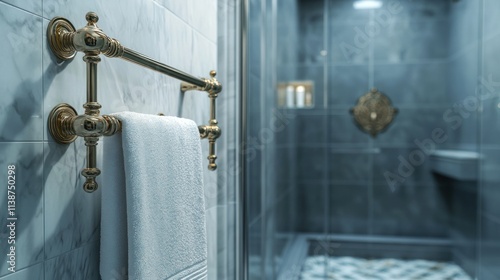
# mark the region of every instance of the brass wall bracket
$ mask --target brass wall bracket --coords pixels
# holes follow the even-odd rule
[[[62,61],[72,59],[78,51],[85,53],[83,58],[87,66],[87,101],[83,106],[85,110],[84,115],[78,115],[75,109],[68,104],[63,103],[55,106],[50,113],[48,119],[48,128],[51,135],[56,142],[63,144],[73,143],[78,136],[83,137],[87,148],[87,159],[86,166],[80,173],[87,178],[83,187],[85,191],[92,192],[99,188],[95,178],[101,173],[96,164],[96,146],[101,136],[111,136],[121,130],[121,122],[113,116],[99,115],[101,106],[97,101],[97,65],[100,61],[100,54],[110,57],[118,57],[173,77],[182,80],[181,88],[183,92],[189,90],[198,90],[207,92],[211,101],[209,125],[199,127],[200,137],[209,139],[209,170],[217,169],[215,150],[216,139],[222,134],[215,116],[217,94],[222,91],[222,86],[215,78],[216,72],[211,70],[209,79],[197,78],[124,47],[115,39],[109,37],[97,26],[98,18],[97,14],[90,12],[86,14],[87,25],[77,31],[69,20],[57,16],[50,21],[47,30],[47,35],[50,47],[55,56]]]
[[[181,83],[181,88],[182,92],[193,90],[207,91],[210,99],[210,119],[208,125],[198,126],[201,139],[207,138],[209,142],[209,155],[207,158],[209,161],[208,170],[216,170],[217,166],[215,162],[217,158],[215,154],[215,144],[216,140],[221,134],[221,130],[218,125],[218,121],[216,119],[216,99],[219,93],[222,88],[219,82],[215,79],[216,71],[212,70],[210,73],[211,79],[203,79],[206,81],[207,87],[203,88],[185,82]]]

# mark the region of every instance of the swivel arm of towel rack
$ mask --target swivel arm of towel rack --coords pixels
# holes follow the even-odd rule
[[[154,60],[144,55],[122,46],[117,40],[107,36],[97,25],[98,17],[96,13],[90,12],[86,14],[87,25],[77,31],[69,20],[59,17],[53,18],[48,25],[47,34],[50,47],[55,56],[61,60],[68,60],[73,58],[79,50],[85,54],[83,58],[87,65],[87,101],[84,105],[85,111],[84,115],[78,115],[73,107],[65,103],[59,104],[52,109],[48,119],[48,126],[50,133],[56,142],[66,144],[71,143],[79,136],[84,138],[87,149],[87,166],[80,173],[87,178],[83,188],[88,192],[94,192],[98,186],[95,179],[101,172],[96,166],[96,146],[100,136],[109,136],[121,131],[121,122],[113,116],[99,115],[101,106],[97,101],[97,64],[100,60],[99,53],[109,57],[118,57],[123,59],[181,80],[181,91],[197,90],[207,92],[210,99],[210,119],[208,125],[199,126],[200,138],[208,138],[209,144],[208,168],[212,171],[216,169],[215,141],[222,134],[216,119],[216,99],[223,86],[217,80],[215,71],[210,71],[210,79],[198,78],[172,67]]]

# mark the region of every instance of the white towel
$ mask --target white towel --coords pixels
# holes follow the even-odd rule
[[[196,125],[193,121],[179,118],[124,112],[113,115],[122,121],[122,133],[104,139],[104,156],[102,172],[101,257],[100,271],[103,280],[118,279],[144,280],[177,279],[207,279],[207,249],[201,153],[199,133]]]

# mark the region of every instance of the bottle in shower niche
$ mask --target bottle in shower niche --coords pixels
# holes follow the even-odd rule
[[[312,92],[308,91],[306,91],[305,96],[305,107],[313,107]]]
[[[287,85],[285,92],[286,92],[285,96],[286,100],[286,107],[291,108],[295,107],[295,90],[294,86],[290,85],[288,87]]]
[[[306,99],[305,87],[303,86],[297,86],[296,91],[296,107],[299,108],[304,108],[305,106],[305,97]]]

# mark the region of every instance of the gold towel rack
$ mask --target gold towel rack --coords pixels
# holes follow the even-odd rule
[[[47,34],[50,47],[55,56],[62,60],[72,59],[78,51],[85,53],[83,58],[87,66],[87,101],[83,106],[85,110],[84,115],[78,115],[75,109],[68,104],[64,103],[56,105],[49,114],[48,121],[49,132],[57,143],[68,144],[72,142],[79,136],[83,137],[87,148],[87,163],[81,174],[87,179],[83,187],[85,191],[92,192],[99,188],[95,178],[101,173],[96,164],[96,146],[100,136],[111,136],[121,130],[121,122],[113,116],[99,114],[101,106],[97,101],[97,65],[100,61],[99,53],[109,57],[118,57],[123,59],[181,80],[181,91],[197,90],[207,92],[210,99],[210,119],[208,125],[199,126],[200,138],[208,138],[209,144],[208,169],[213,170],[217,169],[215,150],[216,139],[222,134],[216,119],[216,99],[223,86],[217,80],[215,71],[210,71],[210,79],[198,78],[124,47],[115,39],[109,37],[97,26],[98,18],[97,14],[89,11],[86,15],[87,25],[77,31],[69,20],[61,17],[54,17],[48,25]]]

